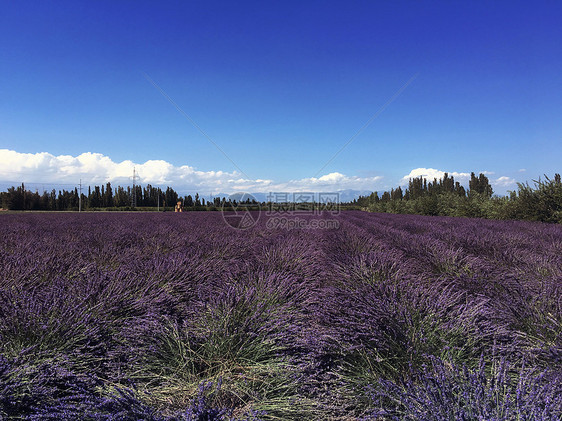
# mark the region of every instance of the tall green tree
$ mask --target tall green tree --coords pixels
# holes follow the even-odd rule
[[[114,206],[113,195],[113,190],[110,182],[107,182],[104,193],[103,194],[103,207],[112,207]]]

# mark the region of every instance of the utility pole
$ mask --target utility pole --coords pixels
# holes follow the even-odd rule
[[[136,208],[137,204],[136,191],[136,170],[134,166],[133,173],[133,183],[131,199],[131,207]]]
[[[80,185],[79,194],[79,212],[81,212],[81,203],[82,189],[81,180],[80,178],[80,182],[79,187]]]

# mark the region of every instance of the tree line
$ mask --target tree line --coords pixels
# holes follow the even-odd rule
[[[133,188],[129,186],[125,188],[120,186],[113,188],[109,182],[100,186],[89,187],[87,192],[79,193],[78,188],[67,190],[63,189],[58,191],[54,189],[49,192],[45,191],[41,194],[37,191],[33,192],[27,189],[24,183],[17,187],[12,186],[4,192],[0,192],[0,204],[3,209],[14,210],[74,211],[78,211],[80,207],[84,210],[131,210],[138,207],[143,208],[159,208],[165,210],[171,210],[179,200],[187,210],[206,210],[224,205],[226,199],[218,197],[208,202],[197,193],[193,196],[189,195],[181,197],[171,186],[164,189],[149,184],[145,187],[138,185]]]
[[[442,178],[430,181],[422,177],[410,179],[408,185],[404,190],[399,186],[383,193],[374,192],[367,196],[361,196],[352,202],[339,204],[342,209],[361,209],[376,212],[405,213],[427,215],[474,217],[494,219],[520,219],[537,221],[562,223],[562,184],[560,174],[555,174],[553,180],[546,176],[544,180],[536,180],[533,185],[517,183],[517,191],[512,191],[506,196],[494,196],[492,187],[486,175],[471,173],[468,190],[446,172]],[[78,188],[39,193],[28,190],[24,185],[9,188],[4,192],[0,192],[0,204],[2,209],[17,210],[77,211],[81,205],[82,210],[133,210],[139,208],[147,210],[172,210],[177,201],[181,201],[185,210],[216,210],[238,204],[220,196],[207,201],[198,194],[181,196],[171,187],[163,188],[151,186],[119,187],[113,188],[109,182],[104,185],[89,187],[87,193],[79,193]],[[249,200],[243,203],[250,209],[258,210],[258,205],[276,208],[272,203],[260,203]],[[137,200],[133,207],[133,197]]]
[[[516,191],[510,191],[507,196],[494,196],[492,187],[487,177],[481,173],[477,176],[473,172],[469,181],[469,186],[468,190],[446,172],[442,178],[429,181],[421,176],[409,180],[408,186],[404,191],[399,187],[384,192],[380,197],[377,191],[368,196],[360,196],[354,203],[363,209],[376,212],[405,213],[427,215],[477,217],[493,219],[518,219],[562,223],[562,184],[560,174],[555,174],[553,180],[546,176],[544,180],[535,180],[533,185],[518,183]]]

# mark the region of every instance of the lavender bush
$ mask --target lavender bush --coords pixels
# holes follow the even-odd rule
[[[448,364],[439,359],[432,359],[431,364],[406,381],[398,383],[382,379],[375,385],[369,388],[371,399],[380,407],[364,419],[435,420],[549,420],[558,419],[562,413],[562,386],[558,380],[553,382],[542,373],[524,369],[512,373],[508,364],[503,359],[495,362],[489,371],[482,359],[477,370],[471,371]]]
[[[239,232],[224,223],[219,213],[155,214],[0,214],[0,419],[170,420],[481,419],[559,419],[562,415],[562,227],[539,223],[348,212],[337,215],[337,229],[299,229],[269,228],[265,217],[252,229]],[[309,221],[321,215],[300,215]]]

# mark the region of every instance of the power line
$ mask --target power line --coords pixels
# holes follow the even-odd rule
[[[75,183],[56,183],[41,181],[36,181],[34,182],[22,180],[17,181],[15,180],[0,180],[0,183],[7,184],[15,184],[19,185],[23,183],[27,185],[40,185],[45,186],[43,185],[54,186],[71,186],[75,187],[78,185]]]

